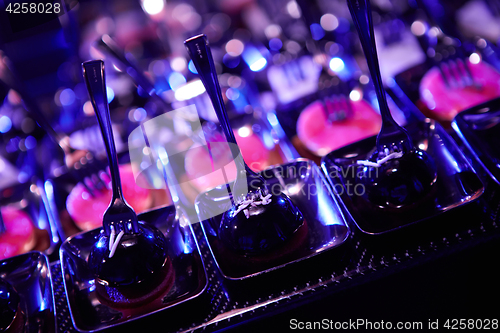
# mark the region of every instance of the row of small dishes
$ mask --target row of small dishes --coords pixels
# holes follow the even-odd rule
[[[377,124],[377,121],[369,122],[369,127],[373,126],[373,130],[368,131],[364,130],[363,120],[356,119],[360,116],[365,120],[371,118],[376,119],[376,111],[370,107],[368,103],[362,100],[346,103],[353,103],[351,106],[344,105],[351,114],[346,116],[354,118],[327,120],[329,104],[333,101],[326,100],[313,103],[302,112],[297,124],[297,133],[302,142],[307,146],[309,150],[320,156],[327,150],[335,150],[339,146],[330,147],[330,134],[339,133],[344,130],[348,132],[350,137],[343,136],[347,140],[343,143],[358,142],[358,145],[354,144],[333,152],[323,159],[323,171],[328,172],[336,162],[333,160],[349,156],[360,159],[364,158],[373,145],[373,138],[360,141],[359,140],[372,135],[378,131],[373,124]],[[102,216],[95,212],[104,211],[108,204],[110,194],[107,189],[99,191],[100,193],[89,193],[81,184],[77,184],[71,191],[67,198],[66,205],[69,214],[79,229],[84,230],[89,230],[100,226],[102,220]],[[131,204],[138,212],[143,211],[158,205],[169,204],[170,200],[163,195],[159,195],[160,198],[154,196],[154,191],[165,193],[165,191],[161,190],[146,191],[142,188],[136,186],[129,166],[122,166],[121,170],[125,196]],[[472,170],[459,151],[453,148],[453,142],[449,141],[445,132],[440,130],[432,121],[428,121],[423,125],[421,124],[415,131],[420,133],[425,132],[424,138],[421,135],[419,141],[425,142],[427,138],[431,138],[436,137],[435,133],[438,132],[438,141],[444,139],[451,150],[454,158],[459,161],[462,168],[458,173],[465,171],[472,172]],[[251,126],[242,126],[243,130],[237,132],[241,137],[246,138],[248,137],[255,141],[249,142],[250,150],[253,148],[259,153],[256,159],[259,165],[265,166],[263,169],[268,166],[266,161],[269,156],[269,152],[263,146],[261,138],[256,139],[253,135]],[[435,96],[443,96],[443,94],[438,94],[434,91],[440,91],[443,85],[438,76],[431,80],[428,78],[424,80],[422,84],[426,82],[435,82],[433,83],[426,83],[430,86],[424,89],[422,93],[423,99],[429,103],[429,92],[433,97],[432,102],[441,105],[441,102],[437,103]],[[474,199],[479,196],[483,188],[476,183],[471,193],[467,193],[459,198],[453,198],[461,202],[466,202]],[[5,216],[5,220],[9,222],[11,214],[20,214],[19,211],[13,213],[10,208],[6,208],[2,212]],[[473,72],[480,78],[484,77],[481,72],[486,67],[474,67]],[[379,233],[381,230],[371,230],[357,223],[361,230],[365,229],[370,233]],[[388,225],[384,231],[394,229],[394,226],[402,226],[395,222]],[[440,206],[442,209],[458,204],[452,201]],[[330,177],[330,186],[336,189],[337,182]],[[484,94],[483,99],[487,101],[491,96],[489,90]],[[306,162],[306,169],[315,171],[314,166]],[[355,219],[356,222],[367,220],[358,216]],[[194,157],[192,156],[187,159],[196,160],[203,157],[198,156]],[[480,86],[486,86],[487,81],[483,82],[479,79]],[[478,94],[477,88],[473,89],[472,94]],[[432,149],[432,144],[427,143],[427,149]],[[348,205],[354,212],[357,207]],[[242,148],[244,156],[249,154],[245,154],[245,144]],[[29,239],[21,243],[30,243],[33,241]],[[311,123],[310,119],[315,120],[320,119],[320,121]],[[243,275],[250,275],[256,271],[251,272],[247,272]],[[360,153],[359,147],[367,151]],[[349,198],[343,197],[344,202],[349,201]],[[438,109],[437,113],[443,113],[442,109]],[[319,129],[319,131],[311,131],[311,128]],[[497,75],[489,73],[486,77]],[[429,75],[437,75],[431,71]],[[433,134],[429,136],[429,128]],[[416,219],[408,222],[415,222],[419,220]],[[322,135],[327,139],[320,139]],[[204,228],[211,227],[204,224]],[[441,86],[437,88],[431,85]],[[460,88],[469,90],[472,88]],[[387,217],[383,211],[381,214]],[[345,231],[345,237],[349,231]],[[439,121],[444,118],[438,117]],[[315,124],[318,128],[310,125]],[[333,140],[334,144],[339,142]],[[285,168],[290,167],[289,163]],[[97,215],[100,218],[94,219]],[[454,109],[454,113],[459,112]],[[345,128],[341,128],[344,123]],[[397,216],[395,220],[400,220]],[[449,117],[443,120],[449,120]],[[216,259],[224,258],[224,254],[222,257]],[[261,148],[258,143],[262,144]],[[207,237],[209,237],[205,229]],[[291,261],[298,259],[294,258]],[[347,101],[340,101],[344,103]],[[357,131],[360,132],[358,136]],[[232,274],[225,274],[229,276]]]

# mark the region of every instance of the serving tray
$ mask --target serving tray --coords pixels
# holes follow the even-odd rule
[[[5,259],[0,262],[0,276],[9,282],[19,294],[20,298],[20,307],[25,316],[25,333],[45,332],[49,333],[56,332],[56,319],[54,296],[51,279],[51,272],[48,259],[43,253],[35,251]]]
[[[154,210],[138,215],[139,220],[153,224],[166,235],[169,247],[167,251],[172,263],[175,274],[174,284],[165,296],[163,294],[161,303],[152,303],[148,306],[131,309],[117,309],[101,304],[96,292],[94,278],[88,267],[87,260],[91,250],[102,228],[80,233],[67,239],[61,247],[60,252],[61,264],[65,290],[73,324],[76,329],[82,332],[93,332],[116,327],[136,320],[143,319],[138,325],[142,325],[146,322],[158,321],[161,317],[168,316],[170,325],[176,326],[181,322],[198,318],[205,318],[209,313],[203,310],[210,304],[210,298],[206,291],[208,282],[203,261],[189,223],[182,225],[176,217],[175,210],[172,206],[167,206],[160,209]],[[178,315],[191,308],[193,312],[191,318]]]

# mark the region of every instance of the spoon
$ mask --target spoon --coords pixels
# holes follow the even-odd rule
[[[413,146],[412,141],[407,131],[396,123],[389,110],[380,72],[375,42],[370,2],[369,0],[347,0],[348,7],[359,35],[362,46],[373,81],[375,88],[382,118],[382,126],[376,140],[376,151],[365,165],[362,181],[367,185],[367,194],[370,201],[381,207],[400,208],[404,206],[413,204],[427,196],[436,180],[437,172],[433,159],[425,152]],[[377,168],[375,173],[373,168]]]
[[[106,286],[127,286],[147,280],[163,268],[168,259],[166,251],[167,243],[165,236],[155,227],[138,222],[137,215],[124,199],[122,191],[117,158],[107,100],[104,67],[104,62],[100,60],[86,62],[82,64],[84,77],[93,107],[95,111],[103,137],[110,166],[110,172],[112,184],[112,200],[103,217],[103,229],[100,233],[97,240],[92,249],[88,259],[89,267],[96,277],[96,282]]]
[[[6,230],[5,224],[3,220],[3,217],[1,211],[0,212],[0,235],[4,233]]]
[[[219,121],[230,146],[237,170],[238,175],[234,184],[233,191],[241,194],[235,197],[230,192],[232,207],[223,214],[219,230],[219,239],[228,247],[239,253],[250,255],[259,255],[276,248],[284,243],[305,223],[301,213],[286,194],[282,193],[278,195],[270,192],[263,177],[250,169],[243,159],[239,157],[240,153],[228,116],[223,99],[208,41],[205,35],[198,35],[185,40],[185,45],[212,102]],[[244,187],[250,189],[246,195],[242,195]]]

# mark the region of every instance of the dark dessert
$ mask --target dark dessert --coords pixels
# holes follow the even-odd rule
[[[167,241],[161,232],[152,226],[139,222],[139,233],[125,234],[121,232],[116,235],[113,230],[109,237],[105,235],[103,231],[99,234],[96,244],[89,256],[88,261],[89,267],[96,277],[96,290],[102,302],[112,307],[135,307],[148,302],[165,294],[173,286],[174,274],[171,259],[166,255]]]
[[[301,213],[293,204],[288,196],[284,195],[274,195],[270,194],[264,195],[259,191],[254,193],[250,193],[245,200],[234,206],[222,215],[222,219],[219,230],[219,238],[226,247],[239,254],[253,257],[254,260],[269,258],[278,253],[284,254],[287,248],[291,248],[298,244],[290,244],[290,241],[296,233],[307,232],[307,228],[306,223]]]
[[[13,333],[22,332],[24,325],[24,316],[20,308],[20,298],[18,294],[11,284],[4,279],[0,278],[0,332],[4,332]]]
[[[376,152],[369,161],[357,161],[357,165],[364,165],[364,171],[359,180],[365,187],[366,191],[365,195],[370,202],[376,206],[382,208],[390,208],[401,209],[404,207],[415,206],[429,196],[437,178],[436,166],[433,160],[428,154],[420,150],[414,149],[408,152],[386,152],[381,159],[377,158],[381,155]]]

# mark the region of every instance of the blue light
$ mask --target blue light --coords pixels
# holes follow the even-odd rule
[[[113,89],[108,86],[106,88],[107,95],[107,99],[108,103],[111,103],[112,99],[113,100],[115,96]]]
[[[169,75],[168,80],[168,82],[172,90],[177,90],[178,88],[186,83],[186,79],[181,73],[177,72],[173,72]]]
[[[75,94],[72,89],[68,88],[66,89],[64,89],[60,94],[59,98],[61,105],[66,106],[68,106],[74,103],[75,99]]]
[[[35,148],[37,143],[36,139],[32,136],[27,136],[25,140],[25,146],[28,150],[31,149]]]
[[[7,133],[12,127],[12,122],[10,118],[5,115],[0,117],[0,132],[3,133]]]
[[[223,63],[229,68],[234,68],[238,66],[240,62],[240,57],[234,57],[227,53],[223,57]]]
[[[345,67],[344,61],[341,58],[335,57],[331,59],[329,65],[330,69],[335,72],[341,72]]]
[[[267,63],[267,61],[265,58],[261,58],[259,59],[250,65],[250,69],[255,72],[257,72],[261,70],[266,67]]]
[[[273,38],[269,41],[269,45],[270,49],[277,51],[278,51],[282,48],[283,44],[281,40],[282,39],[277,38]]]
[[[230,88],[226,90],[226,97],[231,100],[233,101],[237,100],[240,96],[240,93],[238,89],[232,88]]]
[[[265,68],[267,64],[267,61],[262,55],[256,48],[249,45],[245,49],[242,55],[244,60],[252,71],[257,72]]]
[[[195,74],[199,74],[198,73],[196,69],[192,60],[190,60],[188,64],[188,67],[189,71],[190,71]]]
[[[319,40],[325,36],[325,32],[321,25],[316,23],[314,23],[310,25],[310,29],[312,37],[315,40]]]

